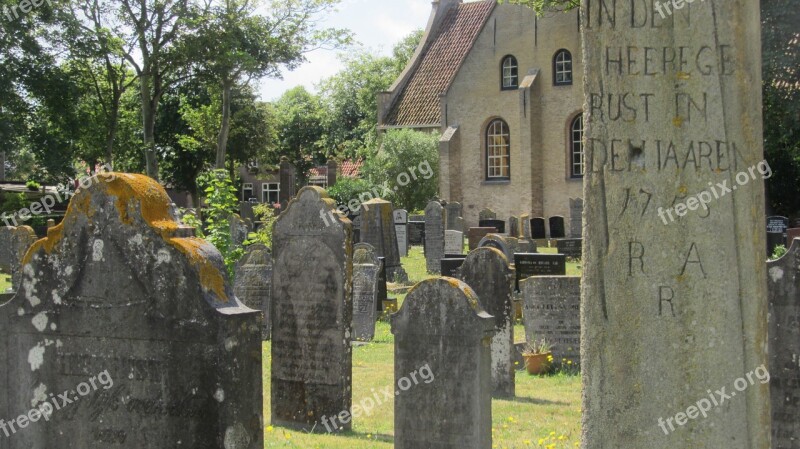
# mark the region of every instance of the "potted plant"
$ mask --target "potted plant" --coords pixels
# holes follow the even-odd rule
[[[524,348],[522,354],[525,361],[525,366],[528,373],[532,375],[538,375],[546,373],[550,368],[552,364],[553,358],[550,344],[544,339],[540,340],[535,340],[531,343],[527,343]]]

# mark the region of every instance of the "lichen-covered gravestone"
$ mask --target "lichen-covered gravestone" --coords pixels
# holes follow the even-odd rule
[[[455,230],[463,232],[464,230],[463,212],[463,208],[461,204],[457,202],[448,202],[445,206],[447,216],[446,221],[446,230]]]
[[[497,215],[493,210],[486,208],[479,212],[479,221],[484,220],[489,220],[496,219]]]
[[[788,253],[779,260],[768,262],[769,320],[769,347],[770,361],[769,365],[772,415],[772,448],[777,449],[794,449],[800,446],[800,380],[800,239],[795,239]]]
[[[464,233],[460,231],[452,230],[445,230],[445,255],[459,255],[463,254],[464,248]]]
[[[768,362],[764,211],[764,182],[758,166],[763,162],[761,51],[759,2],[748,0],[718,0],[666,2],[591,0],[582,2],[586,111],[586,172],[584,180],[584,267],[582,289],[583,449],[706,448],[768,449],[770,428],[769,386],[755,382],[706,414],[696,414],[697,403],[723,387],[729,395],[735,382]]]
[[[439,202],[435,201],[430,201],[426,207],[425,212],[425,249],[426,267],[428,273],[440,273],[440,261],[445,255],[445,225],[446,217],[445,210]]]
[[[379,198],[368,201],[362,204],[362,220],[360,241],[372,245],[379,257],[384,257],[387,275],[390,282],[398,281],[406,281],[408,277],[401,263],[393,217],[393,208],[392,203]]]
[[[81,448],[223,448],[259,449],[263,447],[260,312],[249,309],[236,299],[227,277],[222,256],[212,244],[194,237],[185,237],[169,212],[169,198],[160,184],[145,176],[112,173],[97,175],[98,182],[81,189],[71,201],[63,222],[31,247],[24,260],[22,285],[14,299],[0,309],[0,390],[0,415],[7,421],[12,418],[17,430],[8,437],[0,435],[0,446],[10,449]]]
[[[376,255],[375,248],[365,242],[354,245],[353,270],[353,312],[352,329],[353,339],[359,341],[371,341],[375,334],[375,324],[377,320],[377,313],[380,309],[378,304],[379,298],[379,285],[381,269],[383,263]]]
[[[570,221],[569,230],[570,237],[575,239],[582,238],[582,219],[584,203],[582,198],[571,199],[569,200],[570,210]]]
[[[12,276],[12,287],[15,291],[19,288],[21,280],[21,262],[25,254],[29,248],[37,239],[34,230],[28,226],[10,227],[12,226],[0,226],[0,270]]]
[[[492,393],[494,397],[510,398],[515,396],[515,371],[513,363],[514,340],[512,315],[513,311],[512,294],[515,279],[514,271],[509,265],[508,260],[502,252],[494,248],[484,247],[470,252],[461,268],[461,279],[475,291],[482,307],[486,312],[494,317],[495,333],[491,345],[492,371]]]
[[[392,332],[395,336],[395,376],[397,388],[395,400],[395,449],[435,448],[440,449],[490,449],[492,444],[491,369],[490,343],[494,332],[494,319],[482,309],[474,291],[464,283],[449,277],[422,281],[410,291],[399,312],[392,316]],[[409,385],[411,378],[419,379],[419,373],[423,368],[430,372],[430,382],[419,382]]]
[[[255,244],[248,247],[246,253],[238,262],[235,269],[234,292],[239,300],[249,307],[263,312],[262,338],[267,341],[270,337],[271,327],[270,311],[272,272],[273,267],[271,250],[263,244]]]
[[[229,223],[231,238],[231,243],[233,247],[241,247],[248,236],[250,229],[247,222],[238,215],[233,213],[229,218]]]
[[[514,216],[510,216],[507,222],[508,224],[508,235],[512,237],[519,238],[521,234],[520,231],[520,221],[519,217]]]
[[[316,187],[304,187],[278,218],[274,226],[273,243],[274,262],[272,292],[272,331],[271,410],[273,423],[307,430],[323,428],[323,417],[330,418],[350,409],[352,397],[352,369],[351,336],[352,308],[351,285],[352,266],[351,223],[335,210],[336,205],[323,189]],[[340,429],[350,429],[351,423],[341,423]]]
[[[509,243],[504,236],[497,234],[488,234],[478,243],[478,248],[485,247],[490,247],[495,248],[502,252],[506,257],[509,261],[514,260],[514,251]]]

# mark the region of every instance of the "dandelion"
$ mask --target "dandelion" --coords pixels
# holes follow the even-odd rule
[[[266,428],[267,432],[272,432],[274,431],[274,427],[271,425]]]

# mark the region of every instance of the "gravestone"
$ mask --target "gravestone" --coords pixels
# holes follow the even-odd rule
[[[767,217],[767,224],[766,228],[767,232],[767,257],[771,256],[774,252],[776,246],[781,245],[787,246],[787,231],[789,223],[788,217],[778,216]]]
[[[549,218],[549,222],[550,236],[551,239],[561,239],[566,237],[565,226],[565,222],[564,217],[560,216],[554,216]]]
[[[463,236],[463,232],[459,231],[451,230],[447,230],[445,233],[445,254],[463,254],[464,240]]]
[[[532,239],[531,217],[530,214],[524,214],[520,216],[521,235],[520,233],[521,238],[526,239]]]
[[[180,236],[181,230],[169,212],[170,199],[160,185],[147,176],[116,173],[96,174],[98,181],[80,189],[72,199],[64,221],[31,247],[23,263],[22,287],[12,301],[0,308],[0,390],[0,415],[17,423],[17,429],[0,438],[5,449],[54,448],[216,448],[229,447],[259,449],[263,447],[261,360],[261,313],[244,306],[234,295],[220,251],[203,239]]]
[[[409,217],[409,221],[424,222],[425,218],[425,217],[424,213],[423,215],[410,215]]]
[[[541,277],[530,277],[520,281],[520,289],[523,300],[523,320],[528,343],[544,339],[551,345],[554,361],[557,365],[566,364],[565,359],[572,366],[580,366],[580,278],[564,276],[545,276]]]
[[[479,243],[478,248],[485,247],[490,247],[495,248],[502,252],[509,261],[514,260],[514,252],[512,247],[506,239],[505,237],[498,234],[487,234]]]
[[[467,256],[465,255],[449,255],[441,260],[441,276],[446,277],[460,278],[460,269],[464,262]]]
[[[570,206],[570,238],[582,238],[582,217],[584,204],[582,198],[571,199],[569,200]]]
[[[386,271],[389,281],[405,281],[409,279],[401,264],[396,233],[393,221],[393,210],[392,203],[378,198],[363,203],[361,216],[362,220],[360,241],[371,244],[375,249],[377,256],[385,258]]]
[[[800,375],[800,240],[794,240],[787,254],[775,261],[769,261],[767,265],[769,304],[769,349],[770,359],[769,366],[772,413],[772,447],[776,449],[794,449],[800,444]]]
[[[515,276],[514,271],[509,265],[508,260],[500,251],[493,248],[483,247],[469,253],[461,269],[461,279],[475,291],[483,309],[494,318],[495,334],[491,342],[492,365],[492,389],[494,397],[511,398],[515,397],[515,371],[513,363],[514,340],[513,329],[513,313],[512,294]]]
[[[388,300],[387,276],[386,272],[385,263],[385,258],[381,257],[378,257],[380,264],[380,269],[378,277],[378,296],[377,301],[376,308],[378,312],[382,312],[384,302]]]
[[[508,245],[509,249],[509,250],[512,255],[518,252],[529,252],[527,251],[519,251],[519,238],[504,235],[503,237],[506,241]],[[509,261],[513,261],[513,257],[508,259]]]
[[[516,274],[516,290],[519,291],[519,284],[521,280],[533,276],[566,276],[566,256],[562,254],[521,253],[514,254]]]
[[[425,233],[425,221],[423,220],[418,221],[410,220],[408,224],[408,239],[409,245],[414,246],[420,246],[424,245]]]
[[[794,239],[800,237],[800,228],[789,228],[786,232],[787,237],[785,246],[788,248],[790,247]]]
[[[479,227],[493,227],[497,229],[500,234],[505,234],[506,230],[506,223],[502,220],[491,219],[493,220],[481,220],[479,223]]]
[[[539,251],[536,244],[533,240],[521,239],[518,239],[517,247],[515,253],[535,253]]]
[[[530,219],[531,237],[533,239],[543,239],[547,238],[545,223],[545,219],[540,217],[535,217]]]
[[[353,243],[361,243],[361,230],[362,218],[361,214],[357,214],[352,220],[353,237],[352,240]]]
[[[491,227],[489,228],[469,228],[468,233],[468,246],[470,250],[477,249],[480,242],[486,235],[496,233],[498,232],[497,228]]]
[[[395,232],[397,240],[398,249],[400,257],[407,257],[408,255],[409,240],[408,229],[408,211],[401,209],[399,209],[394,211]]]
[[[568,257],[573,258],[582,258],[582,239],[560,239],[556,242],[558,254],[563,254]]]
[[[440,262],[445,254],[445,222],[446,218],[445,211],[441,204],[436,201],[430,201],[426,207],[425,212],[425,249],[426,267],[428,273],[440,273]]]
[[[233,214],[229,216],[229,222],[231,238],[231,243],[235,248],[242,247],[244,242],[247,238],[250,230],[246,221],[242,219],[239,215]]]
[[[704,416],[684,413],[713,390],[728,386],[767,362],[767,317],[764,218],[764,182],[759,175],[741,185],[742,177],[763,161],[761,31],[759,2],[747,0],[715,0],[661,3],[585,1],[581,21],[585,77],[586,172],[584,179],[584,263],[582,294],[583,449],[613,448],[617,449],[716,448],[768,449],[770,427],[769,386],[756,383]],[[618,112],[615,106],[636,99],[635,111]],[[709,210],[697,206],[699,194],[709,201]],[[668,210],[679,217],[672,223],[663,217]],[[718,184],[735,191],[727,194]]]
[[[16,227],[8,226],[0,226],[0,270],[5,273],[11,276],[12,289],[17,290],[21,285],[22,272],[21,271],[21,262],[30,246],[37,240],[37,236],[32,228],[28,226],[20,226]]]
[[[519,238],[521,234],[519,218],[515,216],[511,216],[508,220],[508,232],[509,236]]]
[[[479,212],[479,220],[490,220],[495,219],[497,218],[497,214],[493,211],[491,209],[485,208]]]
[[[379,284],[383,262],[376,256],[374,246],[364,243],[354,245],[353,268],[353,308],[352,329],[353,339],[357,341],[371,341],[375,334],[375,324],[378,318],[379,304]]]
[[[490,342],[494,333],[494,319],[481,309],[475,292],[461,281],[439,278],[422,281],[409,293],[399,312],[391,316],[392,333],[395,337],[395,379],[398,386],[395,397],[394,448],[399,449],[435,448],[440,449],[490,449],[492,445],[491,366]],[[414,373],[421,373],[424,377],[417,383],[410,386],[402,380]]]
[[[254,244],[247,247],[245,255],[236,263],[234,286],[234,293],[238,299],[251,309],[263,311],[262,340],[269,340],[271,329],[270,309],[271,305],[272,259],[271,249],[262,244]]]
[[[352,398],[352,361],[351,344],[352,302],[350,277],[352,272],[351,235],[351,223],[336,211],[334,202],[323,189],[316,187],[304,187],[278,218],[274,226],[273,244],[274,262],[273,274],[271,403],[272,423],[306,430],[322,428],[326,419],[350,409]],[[341,423],[340,429],[349,430],[352,423]]]
[[[447,216],[446,219],[446,230],[457,230],[462,232],[464,231],[463,220],[463,209],[461,204],[457,202],[448,202],[445,206]]]

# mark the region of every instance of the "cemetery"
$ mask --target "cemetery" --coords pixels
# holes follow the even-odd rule
[[[20,43],[0,39],[0,77],[4,78],[0,126],[0,258],[0,449],[263,449],[267,448],[384,449],[674,449],[800,449],[800,143],[799,12],[797,1],[456,0],[376,2],[297,0],[282,2],[142,0],[71,0],[24,5],[2,0],[0,35],[20,37]],[[410,33],[387,51],[361,43],[388,41],[394,26]],[[417,32],[381,16],[423,24]]]

